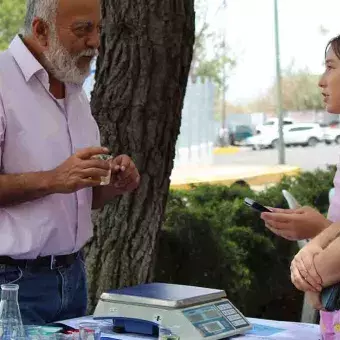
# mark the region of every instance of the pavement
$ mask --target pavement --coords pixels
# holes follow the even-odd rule
[[[293,176],[299,174],[300,168],[296,166],[282,165],[234,165],[208,165],[204,166],[196,165],[175,168],[172,173],[171,178],[171,188],[176,189],[189,189],[191,184],[219,184],[230,185],[239,180],[244,180],[251,186],[261,186],[279,182],[284,176]]]
[[[313,171],[318,168],[326,170],[328,164],[338,164],[339,162],[340,145],[335,144],[327,145],[321,143],[314,147],[292,147],[286,148],[285,153],[286,164],[298,167],[303,171]],[[233,152],[234,153],[214,154],[212,163],[217,166],[235,165],[242,166],[255,165],[274,166],[278,164],[278,151],[273,149],[254,151],[249,148],[243,148],[241,147],[237,153]]]

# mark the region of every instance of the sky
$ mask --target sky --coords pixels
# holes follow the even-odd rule
[[[237,65],[232,72],[228,82],[227,100],[234,104],[243,104],[260,95],[275,81],[276,70],[275,65],[274,7],[274,0],[226,0],[227,4],[226,10],[221,10],[216,13],[223,0],[208,0],[207,21],[212,31],[217,32],[225,31],[228,45],[236,59]],[[340,34],[340,0],[278,0],[280,40],[281,68],[286,69],[293,61],[296,68],[308,68],[311,72],[319,74],[323,73],[324,50],[329,39]],[[208,44],[208,49],[211,53],[212,49]],[[325,28],[326,32],[320,28]]]

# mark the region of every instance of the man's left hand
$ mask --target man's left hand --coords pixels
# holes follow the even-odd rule
[[[112,170],[111,179],[111,184],[114,188],[115,192],[117,195],[126,193],[131,192],[136,189],[139,185],[140,181],[140,175],[136,166],[130,157],[126,155],[119,155],[111,161],[111,172]]]

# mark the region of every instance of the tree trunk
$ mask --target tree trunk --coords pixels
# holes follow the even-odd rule
[[[134,160],[141,175],[141,184],[136,192],[119,198],[99,212],[94,214],[94,237],[85,250],[89,282],[89,310],[92,311],[101,293],[107,289],[133,285],[152,281],[155,250],[158,233],[162,225],[175,153],[175,145],[180,128],[181,112],[190,66],[194,41],[194,0],[102,0],[103,30],[101,41],[101,50],[97,65],[96,83],[92,97],[92,112],[99,125],[103,145],[109,147],[114,155],[127,154]]]

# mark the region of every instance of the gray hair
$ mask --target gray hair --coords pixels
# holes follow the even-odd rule
[[[32,34],[32,27],[33,21],[36,17],[40,18],[46,22],[46,23],[50,23],[54,21],[56,16],[57,9],[59,0],[26,0],[26,13],[24,25],[24,35],[28,35]]]

